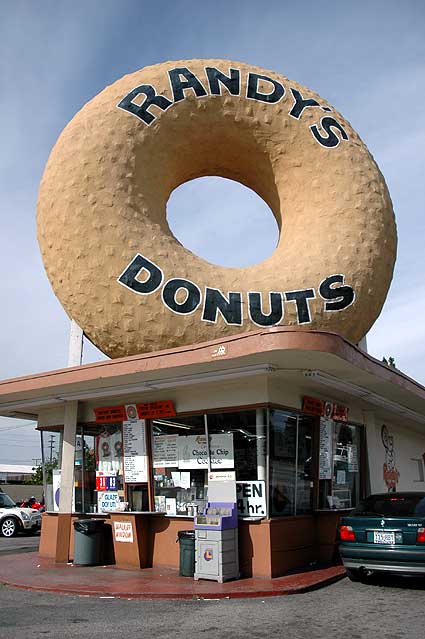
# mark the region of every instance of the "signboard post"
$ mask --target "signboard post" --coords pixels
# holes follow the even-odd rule
[[[319,462],[319,479],[332,479],[332,428],[333,424],[331,420],[323,417],[320,417],[320,439]]]

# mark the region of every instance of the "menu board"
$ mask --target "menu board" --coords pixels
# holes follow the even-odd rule
[[[153,467],[156,468],[173,467],[178,468],[178,456],[177,443],[178,435],[155,435],[153,438]]]
[[[331,464],[332,458],[332,430],[333,424],[332,420],[322,417],[320,420],[320,442],[319,465],[319,479],[331,479],[332,475],[332,468]]]
[[[126,483],[148,482],[148,468],[146,450],[146,441],[145,420],[131,420],[123,422],[123,444],[124,466],[124,475]]]

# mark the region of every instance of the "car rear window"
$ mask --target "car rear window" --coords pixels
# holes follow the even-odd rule
[[[400,517],[411,516],[425,516],[425,493],[414,495],[393,494],[389,493],[388,495],[372,495],[361,502],[352,512],[350,516],[366,516],[368,515]]]

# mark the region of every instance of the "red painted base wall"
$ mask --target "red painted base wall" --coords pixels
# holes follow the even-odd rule
[[[339,563],[337,549],[337,525],[342,513],[330,512],[320,512],[313,515],[271,519],[258,522],[239,521],[239,558],[241,577],[261,577],[268,578],[281,576],[290,571],[319,563]],[[134,542],[137,547],[131,548],[131,544],[126,545],[125,553],[119,553],[117,567],[132,568],[159,566],[179,569],[179,546],[177,539],[179,530],[193,530],[193,520],[168,517],[152,517],[128,513],[122,518],[131,519],[136,532]],[[57,514],[44,513],[39,550],[40,556],[56,558],[59,529]],[[71,523],[68,556],[70,560],[73,556],[73,527]],[[136,521],[141,517],[144,521]],[[78,517],[72,515],[72,520]]]

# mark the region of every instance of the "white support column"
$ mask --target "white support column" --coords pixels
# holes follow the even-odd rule
[[[83,331],[73,319],[71,319],[70,335],[69,342],[68,367],[79,366],[82,364],[83,350]]]
[[[64,427],[62,449],[61,478],[60,490],[59,513],[64,514],[68,514],[72,512],[72,507],[74,483],[74,471],[75,447],[77,423],[78,405],[78,401],[65,402]]]
[[[256,426],[257,448],[257,480],[266,480],[266,435],[265,414],[265,410],[261,408],[262,409],[256,409]]]

